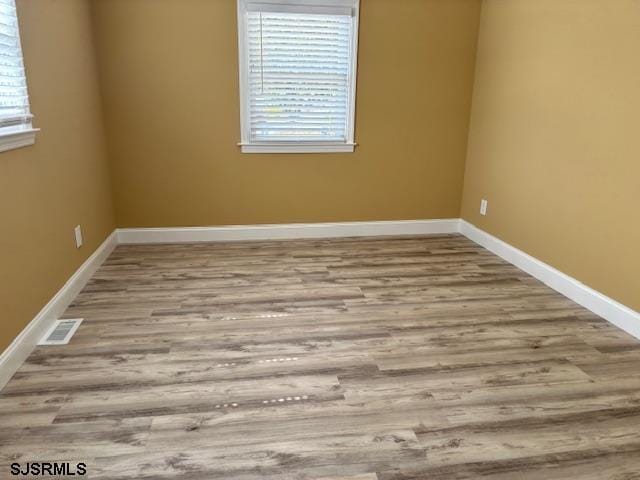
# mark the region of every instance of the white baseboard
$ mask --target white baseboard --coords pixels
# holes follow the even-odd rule
[[[330,223],[235,226],[205,227],[122,229],[117,230],[119,244],[176,243],[242,241],[298,239],[333,238],[344,237],[442,234],[459,233],[459,219],[444,219],[442,220],[420,220]]]
[[[640,340],[640,313],[620,303],[589,287],[572,277],[535,258],[465,221],[460,220],[460,232],[471,240],[504,259],[590,311],[598,315]]]
[[[73,275],[27,326],[21,332],[0,356],[0,388],[1,390],[31,353],[42,338],[52,326],[55,321],[64,313],[67,308],[84,287],[95,272],[111,253],[117,245],[117,237],[114,231],[78,269]]]

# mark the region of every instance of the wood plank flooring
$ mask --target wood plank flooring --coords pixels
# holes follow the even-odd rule
[[[68,346],[39,347],[0,394],[0,478],[7,478],[11,462],[44,461],[85,461],[90,479],[354,480],[483,479],[497,480],[640,479],[640,343],[460,235],[215,244],[119,246],[64,315],[86,319]]]

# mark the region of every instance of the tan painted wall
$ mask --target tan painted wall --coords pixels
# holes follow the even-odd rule
[[[18,8],[31,102],[36,126],[41,128],[36,145],[0,154],[0,352],[5,348],[114,228],[94,57],[91,38],[89,7],[87,0],[18,0]],[[84,227],[85,245],[80,251],[75,248],[73,229],[78,223]]]
[[[634,0],[486,0],[483,6],[462,216],[469,221],[596,289],[635,309],[640,311],[640,66],[640,1]],[[489,215],[482,218],[478,213],[481,198],[489,199]]]
[[[440,218],[459,217],[480,3],[474,0],[362,0],[356,139],[361,145],[355,154],[313,155],[241,155],[236,145],[239,139],[239,104],[237,63],[236,0],[95,0],[93,6],[119,227],[169,226]]]

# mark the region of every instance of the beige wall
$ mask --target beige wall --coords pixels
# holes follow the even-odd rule
[[[480,2],[473,0],[362,0],[356,137],[361,146],[355,154],[313,155],[243,155],[239,153],[239,111],[236,0],[95,0],[93,4],[118,224],[123,227],[170,226],[439,218],[459,217]]]
[[[596,289],[635,309],[640,311],[640,53],[640,1],[634,0],[485,0],[482,13],[474,98],[462,213],[465,219]],[[489,215],[482,218],[478,213],[481,198],[489,199]]]
[[[18,0],[24,54],[35,125],[43,130],[38,134],[36,146],[0,153],[0,313],[0,352],[4,349],[114,228],[100,110],[100,106],[91,37],[89,8],[87,0]],[[75,247],[73,229],[78,223],[84,228],[85,246],[77,251]]]

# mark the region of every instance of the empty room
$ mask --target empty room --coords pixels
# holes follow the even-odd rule
[[[88,478],[104,480],[640,480],[640,0],[0,0],[0,478]]]

